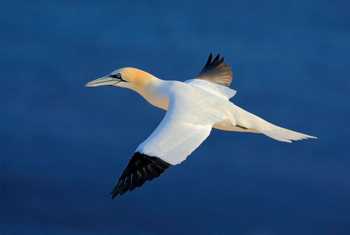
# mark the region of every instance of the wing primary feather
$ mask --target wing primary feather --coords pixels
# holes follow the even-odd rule
[[[213,60],[213,56],[212,53],[210,53],[207,61],[200,73],[197,77],[197,79],[201,79],[205,80],[225,86],[230,86],[231,83],[233,78],[233,75],[231,67],[227,64],[224,63],[224,57],[221,57],[218,53]]]
[[[211,52],[210,55],[209,55],[206,63],[204,67],[204,68],[208,66],[211,62],[212,60],[212,56],[213,56]]]
[[[127,192],[127,191],[131,191],[138,187],[142,186],[146,181],[149,181],[161,175],[165,170],[172,165],[157,157],[150,156],[143,154],[137,151],[130,160],[126,168],[125,168],[112,192],[111,191],[112,198],[114,198]]]
[[[219,62],[220,54],[217,54],[217,55],[212,62],[213,65],[217,65],[218,60]]]

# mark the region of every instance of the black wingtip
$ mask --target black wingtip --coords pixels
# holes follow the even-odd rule
[[[220,54],[217,54],[213,61],[211,62],[214,64],[219,60],[220,56]]]
[[[112,199],[122,195],[125,193],[143,185],[146,181],[150,181],[159,176],[171,165],[163,160],[157,157],[150,156],[137,152],[136,152],[130,160],[127,166],[118,180],[117,184],[112,191],[111,194]]]
[[[121,196],[122,195],[126,192],[128,191],[124,189],[124,190],[118,187],[117,187],[119,184],[116,186],[115,185],[115,187],[111,193],[110,193],[112,200],[116,198]]]
[[[116,198],[119,194],[119,193],[114,190],[115,191],[113,191],[110,193],[112,200]]]
[[[206,64],[205,64],[200,72],[197,76],[198,79],[202,79],[205,80],[210,81],[217,84],[229,87],[231,84],[233,77],[233,75],[232,70],[230,65],[224,63],[225,58],[218,53],[216,55],[212,53],[210,53],[207,60]]]
[[[216,54],[216,55],[214,58],[213,53],[210,53],[208,57],[207,61],[204,66],[201,72],[202,73],[203,73],[212,69],[224,63],[224,57],[221,56],[220,53]]]
[[[113,200],[123,194],[116,193],[111,195],[111,199]]]
[[[110,193],[110,195],[112,200],[116,198],[119,194],[118,192],[114,192],[114,191]]]
[[[214,54],[210,53],[207,60],[206,65],[205,63],[204,68],[211,64],[212,63],[212,59],[213,55]]]

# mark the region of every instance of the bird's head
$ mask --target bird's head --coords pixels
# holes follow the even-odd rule
[[[153,82],[158,79],[151,74],[139,69],[130,67],[126,67],[124,68],[118,69],[109,74],[102,77],[89,82],[86,85],[86,87],[110,86],[128,88],[136,91],[140,91]]]

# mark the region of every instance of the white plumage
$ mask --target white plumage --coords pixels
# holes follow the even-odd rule
[[[208,137],[213,125],[218,122],[222,121],[225,117],[224,113],[220,112],[217,106],[222,104],[223,97],[208,96],[208,92],[188,84],[180,82],[165,81],[161,83],[156,91],[167,96],[169,100],[168,110],[160,124],[148,138],[135,150],[150,156],[156,156],[171,164],[176,164],[180,163]]]
[[[161,80],[146,72],[133,68],[125,68],[114,71],[109,75],[93,81],[86,85],[90,87],[105,85],[128,88],[137,92],[153,105],[167,111],[164,117],[158,126],[144,142],[140,144],[120,178],[112,193],[113,198],[142,185],[146,181],[158,177],[167,167],[183,162],[209,135],[212,128],[229,131],[260,133],[278,141],[289,142],[315,137],[280,127],[244,110],[228,100],[235,95],[236,91],[228,87],[231,83],[233,77],[231,69],[218,54],[214,59],[210,55],[206,64],[197,78],[182,82]]]

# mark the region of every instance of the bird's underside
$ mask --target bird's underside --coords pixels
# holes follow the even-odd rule
[[[162,81],[157,83],[161,94],[167,94],[167,98],[166,102],[161,101],[157,98],[153,98],[151,93],[140,90],[137,91],[150,103],[167,111],[163,119],[158,126],[148,138],[142,143],[138,147],[122,173],[117,183],[112,192],[112,198],[116,197],[143,185],[146,181],[150,181],[159,176],[167,169],[171,166],[181,163],[209,136],[212,128],[215,128],[226,131],[236,131],[243,132],[260,133],[279,141],[288,142],[314,137],[280,127],[273,124],[255,115],[250,113],[230,102],[230,98],[234,96],[236,92],[229,88],[233,77],[232,71],[230,66],[224,63],[224,59],[218,55],[215,58],[210,54],[209,58],[198,76],[194,79],[183,82],[157,80]],[[158,94],[153,97],[158,97]]]

